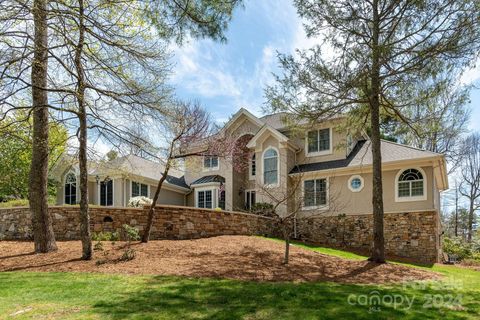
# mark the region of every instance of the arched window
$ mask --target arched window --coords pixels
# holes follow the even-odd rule
[[[398,199],[419,198],[425,197],[425,187],[424,174],[418,169],[411,168],[403,171],[397,176],[397,195]]]
[[[278,154],[276,150],[272,148],[265,150],[263,157],[264,184],[267,185],[273,185],[278,183]]]
[[[76,177],[74,173],[68,173],[65,180],[64,194],[65,198],[65,204],[69,204],[71,205],[76,204]]]

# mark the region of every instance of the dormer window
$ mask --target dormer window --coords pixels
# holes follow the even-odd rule
[[[204,156],[204,169],[207,170],[215,170],[219,168],[219,165],[218,156]]]
[[[329,127],[325,129],[313,130],[308,132],[307,137],[307,143],[306,150],[307,148],[307,153],[311,155],[315,155],[326,154],[331,152],[331,131]]]

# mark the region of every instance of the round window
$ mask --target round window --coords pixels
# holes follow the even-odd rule
[[[349,189],[353,192],[358,192],[362,190],[363,188],[363,179],[361,176],[355,175],[357,176],[352,176],[349,180]]]

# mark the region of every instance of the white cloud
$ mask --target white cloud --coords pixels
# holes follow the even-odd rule
[[[473,67],[465,71],[462,75],[460,79],[460,82],[463,84],[471,84],[479,80],[480,78],[480,61],[477,61],[476,65]]]

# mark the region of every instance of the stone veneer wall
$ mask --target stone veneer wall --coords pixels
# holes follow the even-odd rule
[[[387,255],[409,258],[419,262],[429,263],[441,261],[440,229],[441,229],[438,213],[434,211],[427,212],[391,213],[386,213],[384,223],[385,249]],[[305,218],[297,220],[297,237],[307,242],[334,247],[347,247],[367,251],[371,250],[373,243],[373,215],[355,215],[320,217]]]
[[[239,212],[216,211],[212,210],[187,207],[167,206],[157,206],[155,218],[151,233],[151,239],[189,239],[222,235],[265,235],[272,234],[274,224],[272,219]],[[142,232],[147,220],[148,208],[132,208],[90,207],[91,226],[93,232],[108,231],[119,231],[124,223],[138,228]],[[0,240],[19,240],[32,239],[30,214],[28,207],[0,209]],[[75,206],[55,206],[49,208],[53,218],[53,227],[57,240],[78,240],[80,235],[79,224],[79,208]],[[107,222],[108,218],[114,222]]]
[[[263,217],[245,213],[172,206],[157,206],[154,223],[151,233],[151,239],[189,239],[223,235],[279,235],[271,218]],[[409,258],[419,262],[439,262],[441,253],[440,240],[440,222],[437,212],[395,213],[385,213],[385,237],[386,253],[393,256]],[[370,251],[373,240],[373,215],[349,215],[345,216],[302,218],[297,221],[297,237],[307,242],[334,247],[342,247]],[[123,224],[129,224],[142,231],[146,223],[148,209],[100,207],[92,207],[90,211],[92,232],[119,231]],[[23,240],[32,238],[30,214],[28,208],[18,208],[0,209],[0,240]],[[79,208],[75,206],[56,206],[49,209],[53,217],[54,231],[58,240],[79,240]],[[110,217],[114,222],[105,222],[105,217]]]

